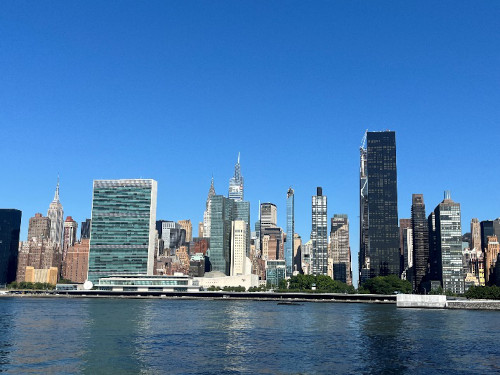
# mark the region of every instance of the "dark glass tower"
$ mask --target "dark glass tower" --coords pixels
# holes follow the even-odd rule
[[[12,209],[0,209],[0,285],[8,284],[16,280],[16,275],[18,259],[19,237],[20,232],[21,216],[22,214],[20,210]]]
[[[86,221],[81,223],[81,239],[88,239],[90,238],[91,224],[91,219],[86,219]]]
[[[396,148],[394,131],[384,131],[382,132],[367,132],[367,141],[366,157],[368,218],[369,222],[367,226],[369,250],[370,277],[383,276],[391,274],[400,275],[399,231],[398,226],[397,193]]]
[[[421,291],[425,288],[428,292],[430,288],[422,284],[425,280],[426,275],[428,274],[429,252],[429,233],[428,222],[426,216],[423,194],[412,194],[411,220],[413,241],[413,258],[414,280],[413,287],[415,291]]]

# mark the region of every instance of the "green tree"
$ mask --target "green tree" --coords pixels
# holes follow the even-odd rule
[[[392,294],[396,292],[405,293],[412,293],[412,286],[409,281],[400,279],[397,275],[389,275],[387,276],[380,276],[370,279],[366,281],[362,284],[362,288],[367,290],[371,293],[376,294]]]

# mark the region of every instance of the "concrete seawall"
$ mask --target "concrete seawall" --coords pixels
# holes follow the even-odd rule
[[[452,299],[448,300],[446,296],[442,295],[422,295],[400,294],[397,297],[396,304],[398,308],[429,308],[452,309],[470,309],[493,310],[500,310],[500,301],[492,300],[458,300]]]

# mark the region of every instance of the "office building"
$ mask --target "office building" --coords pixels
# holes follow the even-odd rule
[[[312,268],[311,270],[313,275],[327,275],[328,271],[328,239],[327,216],[327,197],[322,194],[322,188],[317,186],[317,194],[312,197],[312,228],[311,232],[312,248]]]
[[[262,259],[267,260],[284,260],[284,247],[285,243],[284,238],[284,234],[282,228],[278,227],[270,227],[264,229],[261,233],[261,239],[262,245],[261,249]]]
[[[214,195],[211,200],[211,216],[210,256],[211,270],[222,272],[229,277],[231,270],[231,237],[232,221],[241,220],[245,222],[246,230],[245,256],[249,256],[250,250],[250,204],[246,201],[239,201],[219,195]]]
[[[403,272],[408,271],[409,267],[408,262],[408,249],[409,241],[412,241],[411,236],[408,242],[408,234],[407,229],[411,229],[411,219],[405,218],[401,218],[403,219],[399,219],[399,234],[400,266],[400,274],[403,274]],[[412,255],[409,256],[412,257]]]
[[[77,237],[77,230],[78,226],[77,222],[73,220],[71,216],[68,216],[65,221],[64,223],[63,240],[63,261],[64,261],[68,248],[72,246],[76,243]]]
[[[18,264],[16,276],[16,281],[21,282],[26,281],[26,270],[28,266],[38,270],[47,269],[54,267],[59,270],[61,269],[62,255],[61,249],[59,244],[53,242],[47,238],[34,237],[24,242],[19,243],[19,249]]]
[[[373,277],[394,274],[400,276],[400,258],[397,201],[397,180],[395,132],[391,131],[366,132],[361,149],[360,176],[361,191],[360,202],[360,215],[361,219],[360,228],[360,281]],[[364,148],[366,140],[366,151]]]
[[[49,218],[44,216],[40,213],[36,213],[35,216],[29,219],[28,236],[28,241],[34,238],[43,239],[49,239],[50,235],[51,223]]]
[[[273,228],[277,226],[277,207],[275,204],[267,202],[268,203],[260,203],[260,232],[267,228]]]
[[[47,216],[50,220],[50,240],[53,242],[58,244],[61,249],[63,246],[64,214],[62,205],[59,199],[59,178],[57,184],[57,185],[53,201],[50,203],[48,211]]]
[[[481,238],[481,226],[479,221],[476,217],[471,220],[470,226],[471,230],[471,239],[470,248],[472,249],[476,249],[482,251]]]
[[[291,276],[293,271],[294,236],[294,190],[290,187],[287,192],[286,211],[286,238],[284,256],[285,254],[286,270],[287,276]]]
[[[81,223],[81,230],[80,239],[90,239],[91,223],[91,219],[86,219],[85,221]]]
[[[485,279],[486,285],[495,285],[495,267],[499,253],[500,253],[500,247],[498,239],[496,235],[487,237],[487,244],[485,252]]]
[[[465,292],[464,285],[464,276],[462,260],[462,241],[460,204],[454,202],[451,198],[450,192],[446,190],[444,200],[434,209],[435,225],[435,237],[436,243],[434,244],[437,255],[441,259],[437,264],[441,266],[441,270],[437,270],[443,289],[457,294],[462,294]]]
[[[15,209],[0,209],[0,286],[6,285],[16,280],[16,276],[18,260],[19,239],[22,211]]]
[[[211,201],[212,197],[216,195],[213,176],[212,175],[211,183],[208,194],[206,202],[206,208],[204,212],[203,227],[203,236],[207,238],[210,238],[211,222]]]
[[[101,278],[116,274],[125,275],[152,275],[154,266],[156,205],[157,193],[157,181],[150,179],[124,179],[122,180],[94,180],[93,192],[92,219],[89,260],[89,266],[88,279],[95,283]]]
[[[413,254],[413,267],[414,271],[413,284],[413,290],[421,292],[428,292],[431,288],[424,284],[429,271],[429,231],[428,222],[426,218],[425,206],[423,194],[413,194],[412,197],[411,218]]]
[[[301,274],[303,273],[302,266],[303,259],[302,252],[302,240],[299,234],[298,233],[294,233],[294,238],[293,242],[294,246],[293,257],[293,272],[296,272]]]
[[[178,223],[181,227],[181,228],[185,230],[186,234],[186,238],[185,241],[187,242],[191,242],[193,237],[192,234],[192,224],[190,219],[186,220],[182,220],[178,221]]]
[[[245,275],[245,265],[247,246],[247,224],[242,220],[232,220],[231,241],[231,263],[230,276]]]
[[[237,162],[235,166],[234,176],[230,178],[229,185],[228,198],[232,199],[236,201],[243,201],[244,197],[244,180],[241,174],[240,159],[240,155],[238,152],[238,157]]]
[[[86,238],[82,238],[80,242],[76,242],[71,246],[67,250],[65,258],[63,264],[63,270],[62,274],[64,279],[70,280],[76,283],[84,283],[87,278],[88,268],[90,239]]]
[[[286,277],[286,267],[285,260],[266,260],[266,284],[275,287],[279,286],[281,280],[284,280]]]
[[[331,258],[332,262],[333,279],[352,285],[351,256],[349,234],[349,222],[347,214],[334,214],[334,216],[331,220],[330,245],[329,248],[329,258]]]
[[[198,238],[203,238],[204,236],[204,231],[203,222],[199,222],[198,225]]]

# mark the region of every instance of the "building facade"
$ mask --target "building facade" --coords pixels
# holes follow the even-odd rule
[[[454,202],[451,198],[450,192],[446,190],[444,200],[434,209],[435,219],[435,232],[436,243],[435,248],[437,253],[440,258],[441,271],[439,276],[444,290],[459,294],[465,293],[464,284],[464,271],[462,261],[462,244],[461,215],[460,204]]]
[[[285,254],[286,270],[287,276],[291,276],[294,268],[293,266],[294,264],[293,258],[294,254],[294,196],[294,190],[290,187],[287,192],[286,211],[286,238],[284,256]]]
[[[352,285],[351,257],[349,233],[349,222],[347,214],[334,214],[334,216],[331,220],[330,242],[329,249],[329,256],[332,260],[333,279]]]
[[[238,152],[238,157],[237,162],[235,166],[234,176],[230,178],[228,194],[228,198],[232,199],[236,201],[244,201],[244,180],[241,174],[240,159],[240,155]]]
[[[232,220],[231,241],[231,263],[230,276],[236,276],[245,274],[245,265],[247,246],[247,224],[242,220]]]
[[[186,219],[188,220],[182,220],[178,221],[178,223],[181,227],[181,228],[185,230],[186,234],[186,242],[191,242],[193,237],[192,234],[192,224],[190,219]]]
[[[322,194],[322,188],[318,186],[316,195],[312,197],[312,228],[311,232],[312,248],[312,262],[311,273],[314,275],[328,275],[328,239],[327,216],[327,197]]]
[[[89,251],[90,239],[84,237],[80,242],[76,242],[68,248],[63,264],[63,270],[62,274],[64,279],[70,280],[76,283],[84,283],[87,278],[89,257]]]
[[[360,259],[360,280],[370,277],[383,276],[391,274],[400,275],[400,259],[397,202],[397,180],[395,132],[391,131],[366,132],[366,152],[361,152],[361,176],[360,180],[362,184],[361,191],[361,242],[362,248],[361,255],[366,259]]]
[[[420,292],[424,291],[429,292],[429,287],[424,284],[429,271],[429,233],[428,222],[426,218],[425,206],[423,194],[412,194],[411,220],[413,243],[413,266],[414,272],[413,285],[413,289]]]
[[[73,246],[76,243],[77,239],[77,232],[78,226],[77,222],[73,220],[71,216],[68,216],[65,221],[64,223],[63,240],[63,262],[64,260],[69,247]]]
[[[50,220],[50,240],[55,243],[61,248],[63,247],[63,241],[64,219],[64,214],[62,205],[59,199],[59,180],[58,180],[56,189],[53,201],[50,203],[48,211],[47,216]]]
[[[210,186],[206,202],[206,207],[204,212],[203,227],[203,237],[208,238],[210,238],[211,230],[211,201],[212,197],[216,195],[215,189],[214,186],[214,180],[212,176],[211,182],[211,186]]]
[[[28,241],[34,238],[45,239],[49,240],[50,236],[51,222],[49,218],[44,216],[40,213],[36,213],[34,217],[31,217],[29,221],[28,234]]]
[[[16,280],[16,276],[18,260],[19,239],[22,211],[15,209],[0,209],[0,285],[6,285]]]
[[[123,180],[95,180],[93,188],[92,220],[89,259],[88,279],[95,283],[101,278],[116,274],[127,275],[153,275],[155,242],[155,229],[157,190],[157,181],[150,179],[127,179]]]

